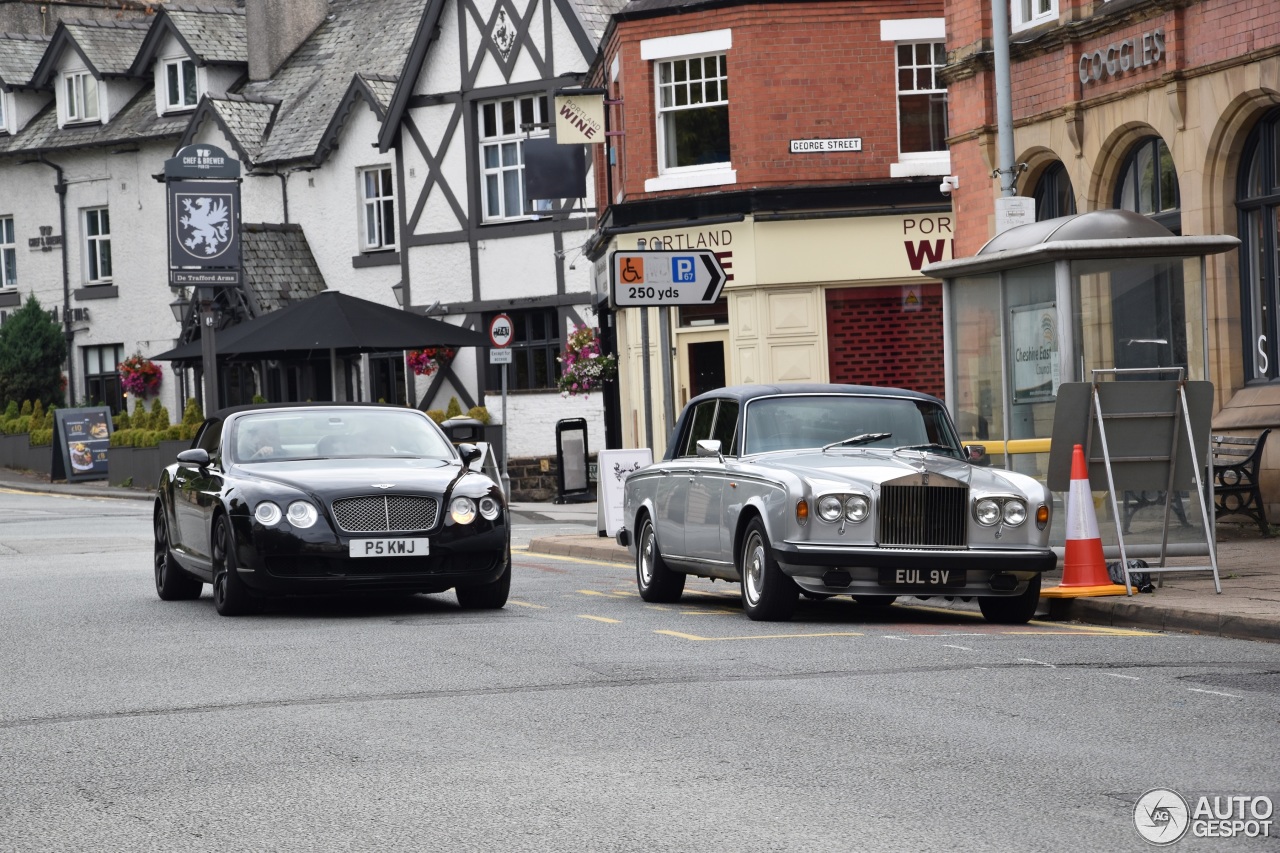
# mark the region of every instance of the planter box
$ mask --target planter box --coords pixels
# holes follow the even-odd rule
[[[16,468],[25,467],[26,450],[29,446],[29,436],[24,433],[17,435],[0,435],[0,465],[10,468]]]
[[[127,483],[134,488],[147,489],[154,489],[159,479],[159,474],[163,467],[160,463],[161,457],[159,447],[140,448],[122,447],[112,447],[109,452],[109,484],[114,485],[123,485]]]

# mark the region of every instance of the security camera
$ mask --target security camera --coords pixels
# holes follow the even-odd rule
[[[945,176],[939,185],[939,191],[945,195],[949,195],[953,190],[958,188],[958,176]]]

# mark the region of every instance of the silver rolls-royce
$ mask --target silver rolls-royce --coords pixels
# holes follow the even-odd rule
[[[1032,477],[984,466],[981,448],[962,445],[943,403],[935,397],[906,390],[860,386],[805,385],[725,387],[693,398],[680,416],[664,459],[631,475],[625,483],[624,524],[616,538],[635,555],[638,590],[646,602],[670,602],[680,599],[687,574],[739,582],[744,610],[752,620],[789,620],[800,593],[815,598],[846,594],[871,607],[891,604],[898,595],[976,597],[987,621],[1017,624],[1031,619],[1038,601],[1041,573],[1053,569],[1057,558],[1048,545],[1052,500],[1046,487]]]

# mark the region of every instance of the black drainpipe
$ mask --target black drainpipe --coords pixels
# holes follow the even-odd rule
[[[63,298],[62,314],[64,338],[67,346],[68,406],[74,408],[76,396],[74,333],[72,325],[71,293],[69,279],[67,217],[66,211],[67,199],[67,185],[62,167],[47,160],[42,152],[37,155],[36,161],[54,169],[57,174],[55,190],[59,197],[61,242]]]

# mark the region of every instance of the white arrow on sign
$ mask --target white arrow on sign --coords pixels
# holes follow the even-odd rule
[[[726,279],[724,271],[714,252],[709,250],[670,250],[666,251],[614,251],[613,256],[613,300],[616,307],[638,307],[712,304],[718,299]]]

